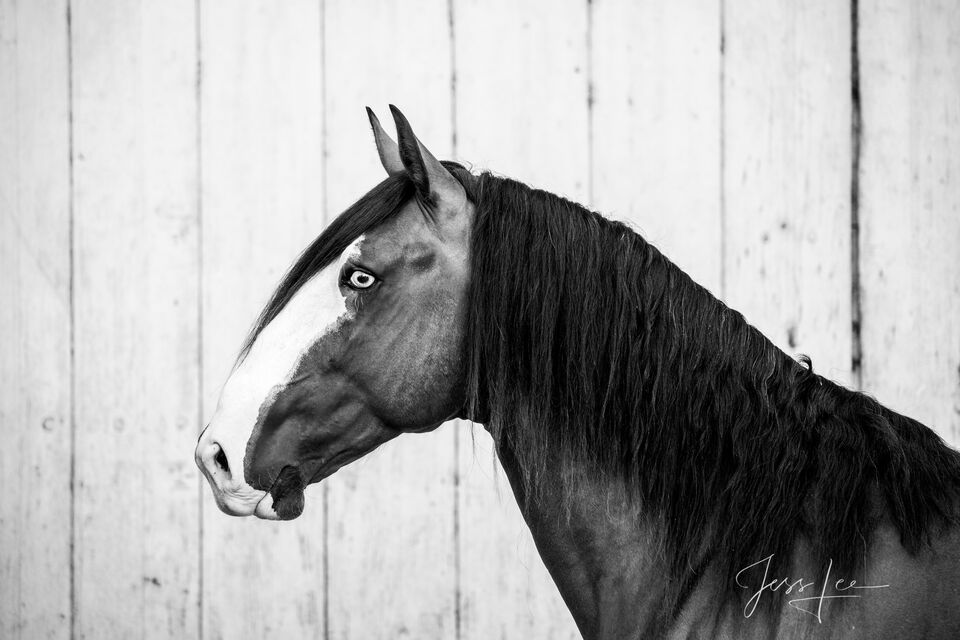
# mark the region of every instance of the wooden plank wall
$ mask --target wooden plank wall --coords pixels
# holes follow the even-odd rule
[[[893,408],[930,425],[956,447],[960,444],[960,165],[960,4],[934,1],[900,2],[889,0],[865,0],[861,3],[859,51],[862,116],[862,154],[860,177],[860,266],[862,365],[863,387]]]
[[[198,502],[194,470],[184,456],[184,444],[195,435],[198,417],[197,288],[199,270],[197,205],[196,70],[193,5],[189,0],[161,3],[84,3],[71,7],[71,67],[73,319],[75,436],[73,462],[73,626],[77,637],[166,635],[184,637],[195,633],[198,614]]]
[[[73,420],[72,331],[71,198],[69,40],[66,0],[17,4],[8,0],[0,3],[0,485],[5,499],[0,500],[0,638],[69,638],[72,622],[72,446]]]
[[[577,638],[575,627],[538,557],[482,429],[458,422],[429,434],[401,438],[308,491],[303,517],[284,525],[222,516],[192,465],[194,439],[211,413],[244,333],[289,262],[328,221],[381,177],[362,107],[370,104],[388,121],[387,103],[398,103],[435,153],[530,182],[629,222],[702,283],[741,311],[786,351],[811,355],[816,369],[923,421],[960,447],[960,9],[934,0],[769,1],[765,0],[351,1],[185,0],[133,3],[122,0],[0,0],[0,484],[0,638],[131,637],[158,638]]]

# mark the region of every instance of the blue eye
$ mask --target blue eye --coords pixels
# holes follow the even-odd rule
[[[352,272],[349,276],[347,283],[351,288],[359,290],[368,289],[376,283],[376,277],[367,272],[357,269]]]

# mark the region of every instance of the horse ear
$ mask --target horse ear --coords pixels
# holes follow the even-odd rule
[[[398,174],[404,171],[404,166],[400,156],[398,145],[385,131],[373,111],[368,107],[366,107],[367,114],[374,134],[376,147],[382,164],[388,175],[393,176]]]
[[[399,155],[404,168],[421,195],[428,201],[448,211],[459,212],[467,203],[466,194],[462,185],[433,155],[416,137],[407,119],[392,103],[390,108],[396,123],[399,147]]]

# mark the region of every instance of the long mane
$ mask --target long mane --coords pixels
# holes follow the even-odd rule
[[[839,571],[855,571],[877,522],[886,517],[897,528],[907,549],[914,551],[941,526],[959,521],[960,456],[922,424],[889,410],[870,397],[839,386],[783,353],[740,315],[717,300],[630,228],[552,194],[484,173],[471,190],[477,209],[474,231],[467,354],[470,414],[486,423],[499,447],[507,446],[518,461],[528,497],[535,500],[548,465],[559,464],[565,489],[571,489],[584,474],[620,479],[662,531],[662,545],[677,580],[712,564],[728,582],[739,569],[774,554],[772,572],[785,569],[798,538],[805,538],[817,558],[831,558]]]

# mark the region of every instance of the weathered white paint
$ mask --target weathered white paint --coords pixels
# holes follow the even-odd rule
[[[902,0],[864,0],[861,4],[861,42],[860,49],[863,107],[863,153],[860,185],[861,201],[863,386],[882,402],[932,427],[953,446],[960,447],[960,3]]]
[[[199,428],[210,419],[243,337],[288,264],[328,221],[382,176],[362,106],[372,105],[388,125],[387,103],[398,103],[431,150],[545,187],[632,222],[654,243],[790,351],[811,353],[817,370],[849,383],[852,346],[850,4],[846,2],[483,2],[475,1],[371,2],[79,2],[66,2],[0,0],[0,477],[6,498],[0,506],[0,637],[87,637],[392,638],[576,637],[572,622],[539,560],[504,477],[495,473],[487,433],[455,422],[427,435],[402,436],[308,492],[305,515],[286,524],[229,518],[219,513],[189,459]],[[884,403],[920,418],[960,445],[959,325],[960,89],[956,8],[929,0],[859,0],[863,126],[860,186],[863,385]]]
[[[72,115],[75,446],[74,471],[74,626],[77,637],[132,637],[189,638],[197,636],[199,577],[198,499],[195,470],[184,455],[194,441],[199,413],[198,243],[196,105],[197,61],[193,33],[194,3],[189,0],[141,4],[115,0],[71,4]]]
[[[0,501],[0,637],[12,640],[69,638],[71,617],[71,477],[71,310],[68,32],[65,1],[21,2],[6,0],[0,3],[0,485],[4,497]]]

